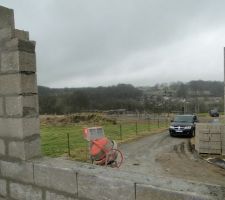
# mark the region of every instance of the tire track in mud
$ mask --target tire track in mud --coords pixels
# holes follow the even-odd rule
[[[212,183],[223,185],[225,185],[224,177],[225,175],[225,171],[217,168],[200,159],[194,154],[193,154],[190,142],[190,138],[182,138],[170,137],[168,133],[164,132],[159,134],[154,135],[143,138],[137,141],[132,142],[129,144],[124,144],[120,145],[120,148],[124,154],[125,158],[124,162],[121,167],[121,171],[122,170],[149,175],[158,176],[172,177],[183,178],[189,180]]]
[[[173,146],[173,149],[177,156],[181,159],[189,159],[191,156],[191,152],[189,148],[189,142],[183,142],[179,144]]]

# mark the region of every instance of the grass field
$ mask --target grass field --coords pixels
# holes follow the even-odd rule
[[[168,127],[168,120],[160,121],[155,120],[155,121],[142,121],[134,122],[136,121],[125,122],[117,124],[108,123],[92,124],[94,123],[86,124],[78,124],[80,123],[54,125],[50,124],[41,124],[42,153],[47,156],[54,157],[68,156],[70,150],[70,159],[78,160],[83,161],[89,161],[88,150],[88,141],[84,140],[82,135],[84,127],[101,126],[104,128],[105,134],[109,139],[114,140],[118,142],[124,142],[155,133],[156,132],[164,129]],[[68,143],[68,138],[69,140],[69,146]]]
[[[167,117],[157,118],[141,120],[136,118],[124,118],[116,119],[116,123],[114,123],[115,120],[105,120],[101,116],[97,115],[87,115],[85,119],[87,121],[81,121],[77,122],[77,116],[61,117],[60,116],[50,117],[48,121],[42,121],[41,126],[42,154],[47,156],[54,157],[68,157],[71,159],[83,161],[89,161],[88,150],[88,142],[83,139],[83,128],[87,127],[100,126],[104,127],[105,134],[109,139],[114,140],[118,143],[126,142],[132,140],[164,130],[169,127],[169,121],[170,121]],[[199,117],[200,122],[207,122],[213,119],[206,114],[200,114]],[[224,117],[220,117],[220,122],[224,122]],[[92,121],[88,121],[91,117]]]

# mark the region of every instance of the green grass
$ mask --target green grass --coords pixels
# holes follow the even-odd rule
[[[68,156],[68,135],[69,133],[70,149],[70,158],[75,160],[86,161],[88,160],[88,142],[83,139],[83,127],[102,126],[104,129],[105,135],[110,139],[119,142],[124,142],[148,135],[153,133],[158,130],[162,130],[164,128],[168,127],[168,123],[164,121],[159,123],[156,121],[151,123],[145,122],[132,122],[112,125],[111,123],[99,124],[92,125],[94,124],[82,125],[78,124],[64,125],[42,125],[41,128],[42,152],[44,155],[52,157]]]

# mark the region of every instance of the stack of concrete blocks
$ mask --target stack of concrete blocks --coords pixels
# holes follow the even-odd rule
[[[0,128],[0,153],[1,157],[13,160],[26,160],[40,156],[40,140],[39,129],[38,106],[37,86],[36,77],[35,42],[29,40],[29,36],[28,32],[15,29],[14,24],[13,11],[5,8],[1,7],[0,14]]]
[[[196,151],[201,154],[210,154],[225,155],[225,126],[220,124],[206,123],[198,123],[196,127],[195,147]]]
[[[225,127],[224,125],[221,129],[221,135],[222,133],[221,138],[222,152],[222,155],[225,156]]]
[[[0,6],[0,200],[102,200],[146,200],[150,199],[154,200],[167,199],[179,200],[192,199],[205,200],[213,194],[213,199],[219,199],[223,199],[225,190],[223,187],[214,185],[204,185],[183,180],[176,179],[149,177],[140,174],[128,173],[112,169],[107,169],[91,165],[65,160],[46,158],[38,158],[41,156],[40,149],[39,121],[38,114],[37,87],[36,80],[35,43],[29,40],[28,32],[16,30],[14,26],[13,10],[8,9]]]

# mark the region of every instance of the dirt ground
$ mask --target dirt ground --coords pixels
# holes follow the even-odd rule
[[[134,172],[138,172],[143,174],[164,177],[174,177],[194,181],[220,185],[225,186],[225,170],[219,167],[212,164],[208,163],[192,152],[190,145],[190,138],[178,138],[169,136],[168,132],[163,132],[165,133],[156,134],[152,136],[146,137],[134,142],[128,144],[124,144],[120,145],[120,148],[124,154],[124,162],[121,167],[122,170]]]

